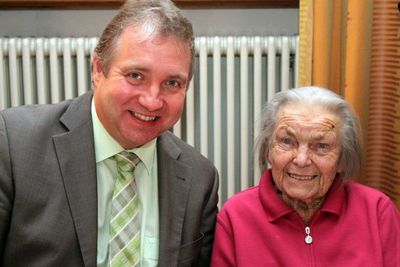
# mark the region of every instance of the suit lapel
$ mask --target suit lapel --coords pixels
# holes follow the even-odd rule
[[[95,266],[97,257],[97,186],[95,157],[92,125],[90,108],[91,98],[91,94],[87,94],[73,101],[60,120],[70,131],[53,137],[56,151],[68,200],[85,266]]]
[[[182,151],[179,148],[166,133],[158,138],[158,157],[159,197],[160,221],[160,235],[159,266],[177,266],[178,262],[178,254],[181,241],[182,232],[184,217],[187,205],[187,200],[191,182],[191,168],[177,160]]]

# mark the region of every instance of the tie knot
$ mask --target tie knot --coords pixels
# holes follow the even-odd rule
[[[114,158],[117,164],[117,168],[121,171],[126,172],[132,172],[140,160],[137,155],[131,152],[126,151],[122,151],[114,156]]]

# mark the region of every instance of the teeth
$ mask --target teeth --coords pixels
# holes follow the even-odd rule
[[[298,180],[310,180],[314,178],[314,176],[302,176],[293,174],[289,174],[290,176],[291,177]]]
[[[156,117],[152,116],[153,117],[143,115],[138,113],[134,113],[134,116],[139,119],[145,121],[154,121]]]

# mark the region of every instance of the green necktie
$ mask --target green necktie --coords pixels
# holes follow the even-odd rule
[[[124,151],[113,157],[117,164],[118,176],[116,180],[113,192],[109,244],[109,252],[110,266],[140,266],[140,202],[138,197],[134,175],[134,169],[140,160],[135,154]]]

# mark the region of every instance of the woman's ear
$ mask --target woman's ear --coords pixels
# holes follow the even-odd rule
[[[338,163],[337,168],[337,172],[338,174],[342,174],[344,171],[344,166],[343,166],[344,164],[342,159],[340,157]]]
[[[272,160],[272,152],[271,152],[274,148],[273,149],[272,145],[268,144],[269,147],[268,148],[266,152],[265,153],[265,167],[266,169],[270,167],[272,164],[270,163],[274,162]]]
[[[102,65],[98,57],[96,56],[94,56],[92,62],[92,81],[95,89],[97,87],[100,81],[103,76]]]

